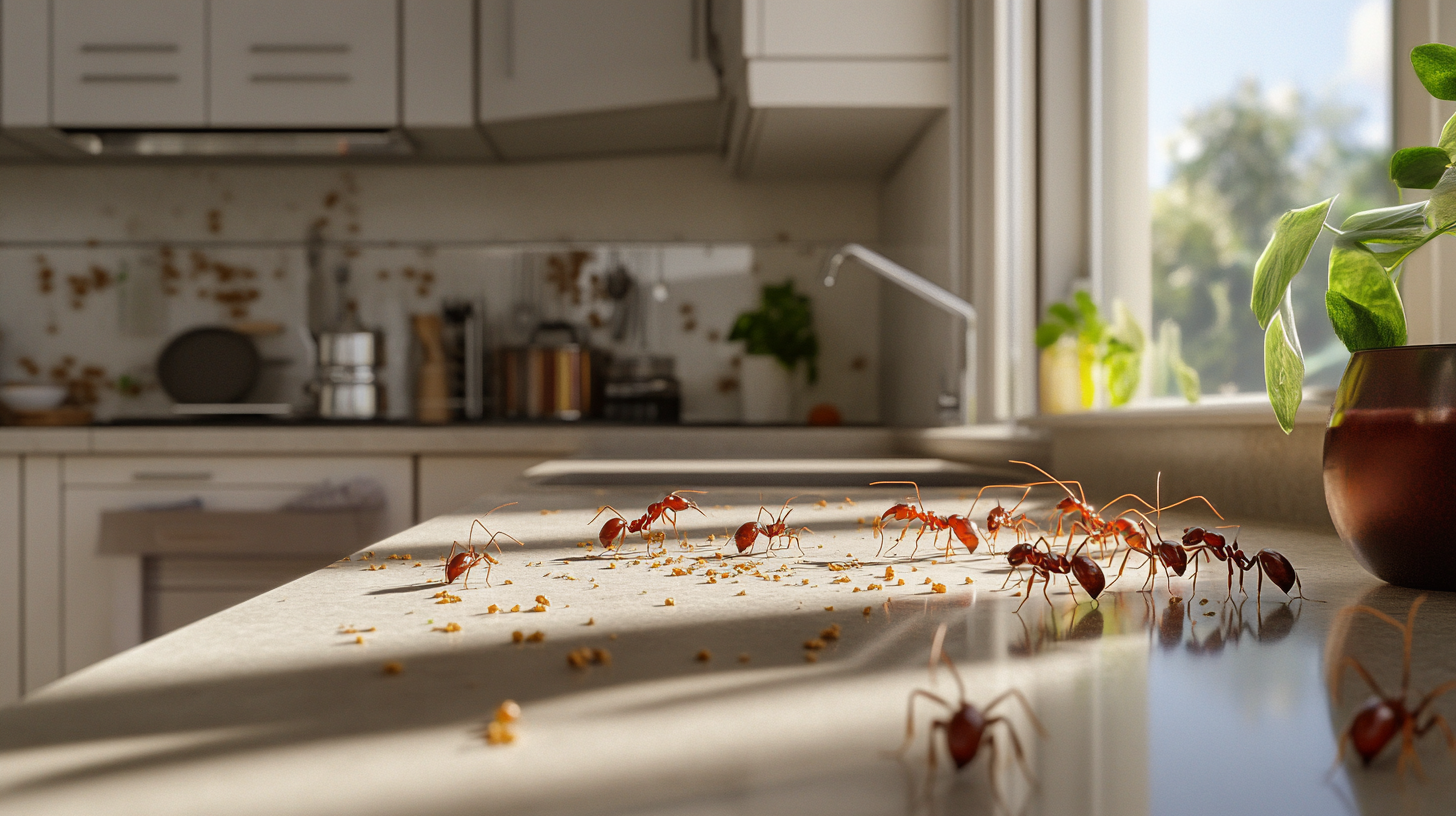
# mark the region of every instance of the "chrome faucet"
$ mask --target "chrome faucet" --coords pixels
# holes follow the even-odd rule
[[[833,287],[840,266],[848,258],[853,258],[880,275],[943,310],[961,318],[965,325],[965,335],[959,394],[941,394],[940,408],[954,411],[961,423],[969,424],[975,421],[976,344],[977,314],[973,305],[952,293],[934,284],[887,258],[859,244],[851,243],[841,247],[828,259],[824,281],[826,287]]]

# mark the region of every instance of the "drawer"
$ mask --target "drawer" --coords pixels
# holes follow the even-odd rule
[[[189,489],[193,486],[273,486],[302,488],[327,480],[336,481],[363,476],[378,478],[389,490],[401,476],[407,485],[411,477],[411,460],[407,457],[98,457],[66,457],[62,481],[68,486]]]

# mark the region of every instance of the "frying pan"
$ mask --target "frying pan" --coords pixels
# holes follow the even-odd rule
[[[163,349],[157,363],[158,380],[164,391],[177,403],[232,403],[243,400],[252,389],[259,375],[261,364],[260,356],[252,340],[244,334],[222,327],[203,327],[187,331],[172,339]]]

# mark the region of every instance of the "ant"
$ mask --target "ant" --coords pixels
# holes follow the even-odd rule
[[[1006,528],[1012,530],[1018,543],[1029,540],[1031,534],[1026,529],[1028,525],[1039,528],[1025,513],[1015,514],[1025,501],[1034,487],[1051,484],[1056,482],[1034,482],[1027,484],[1006,484],[988,485],[981,488],[967,513],[968,517],[986,490],[1001,488],[1015,488],[1024,490],[1021,497],[1013,507],[1006,509],[999,503],[987,514],[986,527],[986,535],[989,551],[995,555],[994,543],[1001,529]]]
[[[911,693],[908,704],[905,740],[894,755],[902,757],[914,738],[914,702],[920,696],[939,704],[951,713],[947,720],[932,720],[928,756],[928,778],[933,778],[937,765],[937,754],[934,733],[944,731],[947,749],[958,770],[971,763],[984,744],[991,756],[988,772],[996,802],[1002,802],[995,772],[997,749],[995,736],[989,732],[993,725],[1001,722],[1010,738],[1016,759],[1028,782],[1034,783],[1019,737],[1012,722],[1003,716],[990,716],[993,710],[1005,700],[1013,698],[1019,702],[1039,735],[1045,738],[1046,732],[1024,695],[1017,689],[1008,689],[980,710],[967,701],[963,682],[954,664],[942,648],[948,625],[942,623],[936,630],[930,655],[930,671],[933,684],[938,663],[942,662],[949,668],[958,690],[958,703],[954,704],[927,690],[917,689]]]
[[[918,485],[915,481],[872,481],[871,486],[894,484],[907,484],[915,487],[917,507],[903,502],[893,505],[880,516],[881,521],[887,518],[908,522],[895,542],[897,546],[908,531],[910,521],[920,521],[921,525],[911,557],[915,555],[921,538],[928,529],[933,533],[932,544],[942,530],[949,530],[954,539],[966,547],[969,553],[974,553],[979,543],[979,530],[973,521],[964,516],[957,515],[941,516],[925,510]],[[945,548],[945,558],[951,558],[953,545],[952,539],[948,538]],[[881,551],[884,542],[881,536]]]
[[[771,522],[767,525],[760,524],[759,520],[767,511],[761,503],[759,514],[754,521],[745,523],[738,528],[733,537],[739,554],[750,551],[759,534],[765,536],[768,549],[772,550],[772,540],[777,537],[782,537],[799,548],[802,556],[802,548],[799,544],[799,534],[803,532],[814,532],[807,527],[791,528],[786,525],[786,518],[793,511],[787,507],[797,495],[786,500],[777,518],[770,515]]]
[[[629,521],[611,505],[603,505],[589,523],[593,523],[605,510],[611,510],[616,517],[607,519],[600,531],[599,540],[605,549],[613,549],[613,542],[619,540],[624,546],[627,533],[639,533],[650,542],[655,538],[649,527],[659,519],[666,518],[673,527],[674,537],[679,536],[676,524],[677,512],[692,509],[706,515],[693,501],[678,494],[681,493],[706,493],[698,490],[674,490],[660,501],[649,504],[646,511],[640,518]],[[665,534],[657,533],[661,540],[665,540]],[[621,546],[617,547],[617,557],[621,555]]]
[[[1143,591],[1155,589],[1157,566],[1162,565],[1167,580],[1172,581],[1167,575],[1169,569],[1180,578],[1184,575],[1189,563],[1189,551],[1183,544],[1163,539],[1158,520],[1150,519],[1139,510],[1133,508],[1127,511],[1138,516],[1140,520],[1136,525],[1120,516],[1114,523],[1128,548],[1115,580],[1123,575],[1129,558],[1135,552],[1148,558],[1149,576],[1143,587]],[[1167,506],[1161,505],[1161,473],[1158,473],[1155,497],[1158,503],[1155,507],[1131,493],[1124,496],[1135,498],[1154,511],[1156,519],[1160,519],[1162,510],[1172,509],[1190,501],[1202,500],[1221,521],[1222,516],[1210,501],[1202,495],[1191,496]],[[1196,589],[1197,564],[1195,556],[1195,585]],[[1153,526],[1153,534],[1148,533],[1148,524]]]
[[[1228,571],[1228,595],[1232,597],[1232,579],[1235,566],[1240,570],[1240,590],[1246,593],[1243,587],[1245,574],[1252,569],[1257,569],[1259,577],[1255,597],[1261,597],[1263,579],[1265,575],[1288,596],[1308,600],[1302,593],[1302,585],[1295,569],[1287,558],[1279,552],[1264,548],[1250,558],[1238,547],[1237,538],[1230,544],[1222,534],[1196,527],[1185,528],[1182,543],[1194,557],[1195,566],[1199,552],[1207,558],[1210,554],[1219,560],[1226,562]],[[1290,590],[1297,587],[1298,595],[1292,594]],[[1195,592],[1197,571],[1195,567]]]
[[[473,568],[484,561],[487,569],[486,584],[490,586],[489,578],[492,565],[500,562],[488,555],[486,548],[492,544],[497,547],[498,554],[502,554],[497,538],[503,536],[522,546],[523,542],[507,533],[490,531],[478,517],[472,521],[466,547],[462,547],[455,540],[446,561],[446,584],[452,584],[457,577],[464,576],[463,586],[468,590],[468,575]],[[473,543],[473,533],[477,524],[491,537],[477,551]],[[517,502],[510,502],[494,508],[484,515],[487,517],[499,509],[517,504]],[[456,552],[456,547],[460,547],[460,552]]]
[[[1038,576],[1043,580],[1043,595],[1051,603],[1047,588],[1053,574],[1070,575],[1068,582],[1069,591],[1073,592],[1071,578],[1075,578],[1077,583],[1096,601],[1106,585],[1105,576],[1099,564],[1091,557],[1081,554],[1085,541],[1070,555],[1053,553],[1044,536],[1035,544],[1023,543],[1013,546],[1006,556],[1012,570],[1003,584],[1003,590],[1017,569],[1022,566],[1028,566],[1032,569],[1021,603],[1016,607],[1018,612],[1027,601]],[[1037,545],[1046,545],[1046,551],[1038,549]]]
[[[1441,728],[1449,749],[1456,750],[1456,737],[1440,714],[1430,714],[1423,723],[1420,718],[1437,698],[1456,687],[1456,680],[1447,681],[1431,690],[1413,708],[1406,705],[1410,685],[1413,627],[1417,611],[1428,596],[1422,594],[1411,604],[1405,624],[1372,607],[1359,605],[1342,609],[1340,615],[1347,618],[1363,611],[1395,627],[1403,635],[1403,663],[1400,693],[1395,698],[1386,694],[1372,676],[1354,656],[1345,655],[1332,669],[1330,679],[1331,697],[1338,702],[1341,677],[1346,666],[1352,667],[1375,693],[1360,708],[1340,736],[1336,766],[1343,762],[1346,745],[1352,743],[1366,768],[1398,732],[1402,741],[1396,770],[1403,775],[1407,760],[1412,764],[1418,777],[1424,777],[1418,756],[1415,751],[1415,741],[1434,727]]]

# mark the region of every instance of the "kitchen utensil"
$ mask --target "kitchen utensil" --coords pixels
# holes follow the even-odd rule
[[[448,298],[441,306],[445,321],[443,328],[442,343],[445,352],[449,377],[449,392],[452,409],[467,420],[480,420],[485,414],[484,357],[484,302]]]
[[[632,325],[630,321],[633,313],[638,308],[635,282],[627,268],[616,258],[614,253],[613,261],[614,265],[605,277],[605,291],[614,304],[611,326],[611,335],[613,340],[620,343],[625,340]]]
[[[546,322],[536,326],[526,347],[504,348],[498,352],[497,379],[501,414],[508,418],[576,420],[600,414],[605,356],[589,348],[576,327],[566,322]]]
[[[416,418],[424,423],[444,423],[450,420],[448,377],[442,338],[442,321],[439,315],[431,314],[413,315],[412,324],[423,356],[416,374]]]
[[[243,400],[257,381],[261,365],[260,355],[252,340],[240,333],[223,327],[203,327],[184,332],[171,340],[162,351],[157,364],[158,381],[166,394],[178,403],[230,403]]]
[[[675,361],[672,357],[648,355],[631,355],[613,359],[609,367],[608,379],[604,387],[603,415],[606,419],[625,422],[674,423],[680,421],[681,409],[680,385],[675,375]]]
[[[68,392],[67,388],[61,385],[34,383],[7,383],[0,387],[0,402],[13,411],[42,411],[57,407],[64,401]]]
[[[315,397],[317,414],[323,419],[365,420],[378,418],[386,410],[387,394],[377,370],[384,365],[384,340],[381,332],[365,330],[350,318],[340,330],[323,332],[316,337],[309,337],[316,359],[315,376],[306,389]]]

